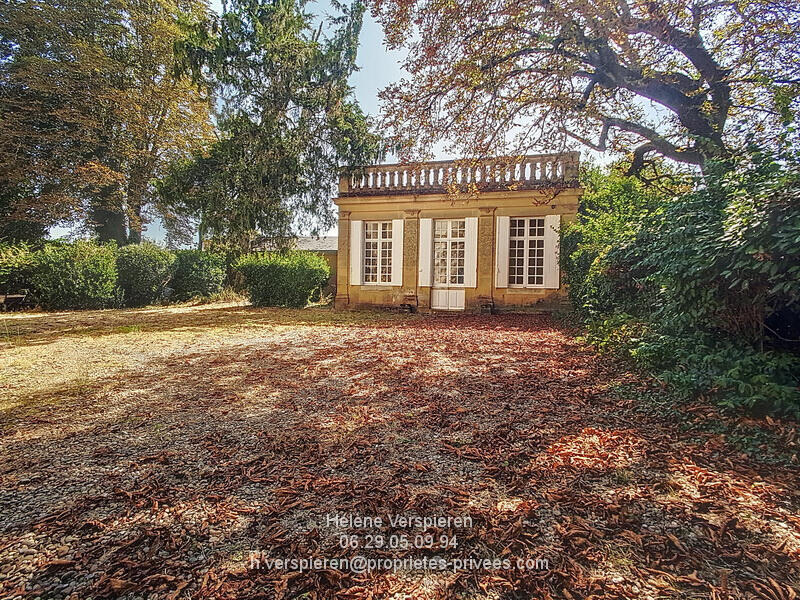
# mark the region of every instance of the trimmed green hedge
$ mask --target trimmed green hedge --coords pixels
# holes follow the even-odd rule
[[[222,291],[226,276],[225,263],[224,257],[215,253],[198,250],[181,250],[176,252],[176,259],[174,273],[171,285],[174,291],[172,297],[175,301],[184,301],[196,297],[207,297]]]
[[[176,258],[173,253],[150,242],[125,246],[119,249],[117,256],[117,268],[120,286],[123,291],[124,302],[128,306],[136,307],[155,303],[163,298],[165,288],[172,276],[172,271]]]
[[[84,240],[68,244],[51,244],[33,254],[30,280],[38,300],[42,307],[49,309],[92,309],[112,307],[120,305],[121,291],[117,285],[116,248],[112,245],[98,245]]]
[[[32,287],[30,279],[31,272],[31,268],[33,264],[33,253],[29,246],[25,244],[11,245],[4,245],[0,244],[0,293],[17,293],[24,289],[29,289]]]
[[[42,249],[35,251],[25,244],[10,245],[0,244],[0,294],[29,290],[34,300],[44,309],[92,309],[122,306],[141,306],[158,302],[166,296],[165,291],[169,286],[174,289],[173,300],[181,301],[196,297],[207,297],[221,292],[226,277],[225,258],[218,254],[193,250],[172,252],[149,242],[117,248],[114,244],[100,245],[91,241],[64,242],[66,241],[46,242]]]
[[[325,258],[310,252],[294,251],[283,253],[276,252],[246,255],[237,262],[236,268],[244,277],[251,302],[257,306],[275,306],[304,307],[327,283],[330,277],[330,268]]]

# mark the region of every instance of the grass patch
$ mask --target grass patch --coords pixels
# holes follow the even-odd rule
[[[4,429],[14,420],[21,419],[40,414],[58,406],[70,404],[83,399],[88,395],[97,393],[98,384],[93,378],[83,375],[79,375],[60,385],[13,396],[7,396],[0,401],[0,413],[3,413],[3,423]],[[10,413],[13,413],[13,418],[9,420]]]
[[[139,325],[125,325],[123,326],[119,326],[116,330],[117,333],[127,334],[132,333],[141,333],[143,328]]]
[[[19,339],[20,335],[20,329],[19,324],[15,326],[7,321],[3,321],[2,326],[0,329],[0,340],[9,343],[13,344]]]
[[[615,468],[614,477],[615,482],[621,485],[626,485],[630,483],[634,480],[634,476],[633,472],[629,469],[623,468]]]

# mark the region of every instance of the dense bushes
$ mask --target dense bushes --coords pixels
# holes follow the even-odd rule
[[[26,244],[8,245],[0,244],[0,293],[17,292],[26,289],[32,293],[32,299],[45,309],[90,309],[123,306],[140,306],[155,303],[166,297],[167,287],[173,287],[172,299],[181,301],[196,297],[206,297],[219,293],[225,280],[225,259],[220,255],[192,250],[172,252],[149,242],[118,248],[113,245],[99,245],[90,241],[79,241],[72,243],[58,241],[46,243],[40,250],[33,251]]]
[[[800,372],[800,357],[790,353],[773,350],[761,350],[730,337],[710,334],[699,331],[678,330],[670,332],[660,328],[654,328],[636,340],[631,349],[631,355],[640,365],[683,392],[698,395],[711,392],[720,404],[729,407],[744,407],[754,412],[797,415],[800,402],[798,379]]]
[[[28,245],[24,244],[12,245],[4,245],[0,244],[0,294],[7,293],[15,293],[31,287],[30,279],[31,269],[33,262],[33,253]]]
[[[224,257],[219,254],[197,250],[182,250],[177,252],[173,279],[170,285],[173,289],[173,299],[177,301],[183,301],[196,297],[207,297],[220,292],[226,277]]]
[[[649,190],[640,182],[630,177],[604,173],[597,168],[584,173],[583,185],[587,192],[581,200],[581,210],[578,222],[563,231],[561,245],[561,260],[573,305],[588,317],[596,317],[613,313],[639,312],[648,309],[639,283],[633,280],[627,267],[615,256],[610,256],[618,247],[635,239],[642,217],[665,200],[664,194]]]
[[[633,276],[658,293],[663,315],[690,324],[702,323],[705,330],[718,331],[758,344],[764,337],[764,324],[768,315],[787,306],[796,304],[800,298],[800,169],[775,162],[762,155],[757,156],[732,171],[722,171],[709,175],[696,190],[665,203],[662,209],[644,217],[639,235],[632,243],[622,245],[616,255],[618,261],[632,265]]]
[[[0,293],[30,290],[38,304],[46,309],[90,309],[120,306],[140,306],[155,303],[168,296],[173,302],[220,294],[231,270],[237,278],[244,280],[253,304],[264,306],[283,306],[300,307],[317,298],[330,277],[330,271],[327,261],[315,253],[301,252],[254,254],[239,258],[229,269],[226,256],[216,253],[194,250],[169,251],[151,243],[124,246],[118,249],[113,245],[100,245],[86,240],[70,243],[58,241],[45,244],[43,248],[35,252],[25,245],[0,245]]]
[[[120,286],[123,291],[124,302],[128,306],[142,306],[155,303],[163,297],[164,290],[172,275],[172,271],[175,255],[171,252],[149,242],[125,246],[119,249],[117,256],[117,268]]]
[[[117,283],[116,252],[114,245],[99,245],[89,242],[79,241],[71,244],[54,244],[48,245],[33,254],[30,267],[30,283],[41,306],[53,309],[85,308],[90,309],[111,307],[119,304],[121,295]]]
[[[243,257],[237,262],[237,269],[243,274],[252,304],[259,306],[277,306],[304,307],[326,284],[330,276],[330,267],[323,257],[310,252],[294,251],[296,252],[251,254]]]
[[[650,198],[640,185],[610,176],[601,186],[591,180],[578,223],[567,229],[562,240],[562,261],[569,275],[571,300],[588,322],[591,339],[601,347],[623,353],[647,371],[685,393],[713,395],[721,404],[780,414],[800,415],[800,359],[797,346],[783,340],[792,329],[786,323],[800,313],[800,167],[790,159],[756,154],[736,164],[711,170],[692,190],[669,198]]]

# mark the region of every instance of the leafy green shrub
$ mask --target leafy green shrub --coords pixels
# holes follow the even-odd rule
[[[697,394],[709,393],[720,405],[731,408],[744,408],[757,413],[768,413],[794,417],[800,416],[800,390],[798,379],[800,371],[800,358],[788,353],[773,351],[761,351],[749,346],[700,334],[694,335],[672,336],[661,333],[654,339],[644,339],[632,353],[634,359],[646,366],[653,362],[653,356],[661,356],[658,378],[686,393]]]
[[[8,245],[0,244],[0,293],[14,293],[32,287],[30,282],[31,268],[33,264],[33,253],[27,244],[20,243],[15,245]]]
[[[155,303],[163,297],[164,289],[172,276],[172,268],[175,261],[175,255],[171,252],[149,242],[121,247],[117,255],[117,268],[120,286],[123,291],[124,302],[128,306],[142,306]]]
[[[681,315],[707,331],[718,331],[756,345],[762,340],[765,319],[773,312],[792,305],[797,309],[800,290],[800,164],[785,165],[766,155],[757,154],[748,160],[738,163],[736,169],[726,168],[711,172],[694,191],[664,203],[663,209],[646,217],[635,241],[619,248],[617,255],[619,260],[632,265],[634,276],[659,293],[659,311],[661,316]]]
[[[770,350],[765,351],[722,337],[698,331],[672,329],[661,324],[647,324],[628,315],[616,315],[610,318],[589,322],[588,339],[602,351],[608,351],[630,360],[638,367],[657,379],[668,384],[681,393],[689,396],[706,395],[725,408],[744,408],[751,412],[776,414],[781,416],[800,417],[800,357],[789,353]]]
[[[646,312],[651,307],[643,306],[642,284],[631,276],[630,266],[613,251],[635,239],[643,218],[664,200],[664,194],[649,190],[634,178],[613,174],[604,175],[598,168],[584,171],[582,183],[586,191],[582,199],[577,220],[562,231],[560,256],[561,265],[565,273],[572,305],[585,317],[595,317],[614,312],[633,313]]]
[[[174,275],[170,285],[174,290],[172,298],[178,301],[184,301],[194,297],[208,297],[221,292],[225,277],[225,261],[223,256],[215,253],[198,250],[181,250],[176,253],[177,257],[175,265]]]
[[[603,318],[598,318],[587,321],[587,333],[588,341],[594,345],[601,352],[614,354],[620,357],[630,359],[640,338],[647,329],[647,324],[630,315],[623,313],[615,313]]]
[[[113,245],[100,245],[85,241],[78,241],[70,244],[50,244],[33,254],[30,280],[39,303],[46,309],[92,309],[116,306],[120,303],[121,293],[117,286],[116,249]]]
[[[800,163],[791,156],[776,157],[757,152],[725,165],[709,165],[705,176],[697,180],[694,188],[670,198],[660,197],[654,204],[642,196],[642,189],[608,175],[605,185],[584,184],[588,192],[576,224],[566,229],[562,239],[562,264],[567,272],[571,298],[579,313],[587,320],[590,340],[601,349],[629,357],[641,368],[685,394],[710,396],[723,406],[743,408],[753,412],[800,416],[800,358],[794,335],[786,335],[800,318]]]
[[[258,306],[277,306],[304,307],[309,301],[327,282],[330,277],[330,269],[326,260],[317,254],[301,251],[283,253],[273,252],[245,255],[237,262],[237,269],[243,274],[251,302]]]

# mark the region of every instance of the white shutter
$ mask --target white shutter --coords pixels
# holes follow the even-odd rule
[[[473,288],[477,286],[477,257],[478,235],[478,217],[469,217],[465,219],[465,234],[466,238],[465,249],[465,272],[464,281],[465,287]]]
[[[426,286],[430,287],[432,284],[432,248],[433,236],[432,219],[428,218],[421,218],[419,221],[419,265],[418,269],[419,277],[419,286]]]
[[[508,283],[509,252],[510,236],[510,216],[498,216],[496,226],[496,288],[508,288]]]
[[[392,222],[392,259],[391,286],[402,286],[403,270],[403,257],[404,223],[404,219],[394,219]]]
[[[359,220],[351,221],[350,240],[350,285],[362,285],[363,238],[363,221]]]
[[[546,215],[545,220],[544,245],[544,287],[548,289],[558,289],[560,285],[559,250],[560,228],[560,215]]]

